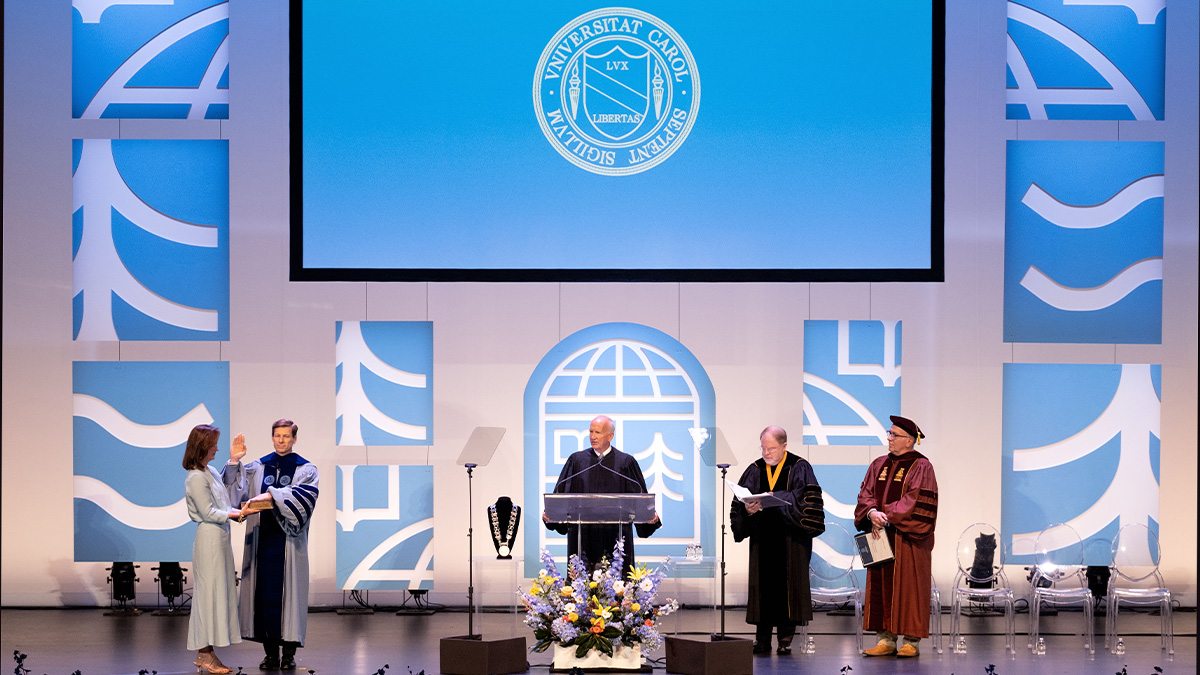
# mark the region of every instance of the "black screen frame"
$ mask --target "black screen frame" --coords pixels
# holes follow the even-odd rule
[[[669,269],[485,268],[355,268],[305,267],[304,262],[303,163],[303,0],[289,0],[289,30],[290,212],[289,277],[291,281],[458,282],[869,282],[944,282],[945,206],[945,0],[932,0],[931,52],[930,197],[930,265],[922,268],[831,268]]]

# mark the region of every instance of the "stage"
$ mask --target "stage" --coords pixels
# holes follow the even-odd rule
[[[1018,615],[1016,657],[1005,654],[1001,618],[962,618],[968,654],[952,654],[946,638],[944,654],[936,654],[930,640],[922,641],[922,654],[918,659],[864,658],[855,653],[852,617],[818,614],[811,627],[817,653],[755,657],[755,673],[810,673],[831,674],[908,673],[969,675],[1047,673],[1071,675],[1152,674],[1196,673],[1196,612],[1192,610],[1175,612],[1175,655],[1172,661],[1159,649],[1158,616],[1123,611],[1121,622],[1127,654],[1116,657],[1099,648],[1093,660],[1088,658],[1077,635],[1081,616],[1068,611],[1041,619],[1048,653],[1036,658],[1025,648],[1028,614]],[[79,670],[82,675],[133,675],[140,672],[173,675],[194,672],[191,654],[185,650],[187,616],[164,617],[151,615],[148,611],[137,617],[106,617],[101,609],[0,609],[5,664],[15,650],[27,655],[24,665],[34,675],[64,675]],[[307,646],[298,652],[298,673],[313,672],[323,675],[371,675],[388,665],[387,675],[439,672],[439,639],[467,633],[467,614],[444,610],[428,616],[399,616],[383,610],[373,615],[339,615],[327,608],[310,612]],[[712,609],[684,609],[671,618],[665,629],[685,637],[699,637],[718,623]],[[476,627],[487,639],[528,635],[517,614],[490,612],[476,615]],[[255,674],[263,652],[256,643],[244,643],[217,651],[228,666]],[[741,610],[729,610],[725,621],[728,633],[750,638]],[[549,674],[550,653],[530,654],[530,672]],[[662,649],[648,656],[661,660],[652,664],[656,673],[665,673]],[[1098,640],[1103,641],[1103,617],[1097,617]],[[948,632],[950,616],[943,615],[943,624]],[[2,666],[6,673],[16,663]]]

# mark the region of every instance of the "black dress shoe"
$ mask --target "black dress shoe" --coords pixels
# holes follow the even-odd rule
[[[281,659],[279,669],[285,671],[296,670],[296,663],[293,654],[284,654]]]
[[[275,671],[280,669],[280,661],[279,657],[272,655],[266,655],[259,665],[259,669],[266,671]]]
[[[782,644],[777,648],[776,653],[778,655],[790,655],[792,652],[790,644]]]
[[[763,643],[755,642],[751,652],[756,655],[766,655],[770,653],[770,648],[769,643]]]

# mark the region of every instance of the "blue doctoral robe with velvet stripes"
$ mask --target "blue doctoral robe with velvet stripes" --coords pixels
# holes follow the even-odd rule
[[[319,493],[319,475],[316,466],[295,453],[284,455],[272,453],[247,464],[226,464],[223,477],[232,504],[240,506],[244,501],[268,491],[273,495],[274,508],[251,516],[247,520],[239,603],[239,616],[243,637],[257,642],[278,641],[303,644],[306,632],[309,594],[308,532]]]

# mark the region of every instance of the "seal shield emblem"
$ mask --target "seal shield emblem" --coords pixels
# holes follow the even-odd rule
[[[627,175],[643,172],[663,162],[681,146],[695,124],[700,98],[700,82],[694,58],[680,36],[662,20],[641,11],[624,8],[606,8],[584,14],[567,23],[547,44],[535,69],[533,96],[538,122],[545,136],[559,154],[578,167],[601,175]]]
[[[628,53],[620,44],[599,55],[583,53],[583,76],[582,83],[583,109],[592,127],[602,136],[612,141],[620,141],[637,131],[643,122],[650,107],[651,93],[648,63],[649,52],[635,56]]]

